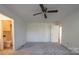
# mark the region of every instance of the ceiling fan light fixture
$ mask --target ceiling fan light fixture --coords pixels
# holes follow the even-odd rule
[[[41,13],[32,14],[35,16],[43,13],[44,15],[45,20],[47,17],[47,13],[57,13],[59,11],[57,10],[47,10],[46,6],[45,8],[43,4],[41,4],[39,5],[42,11]]]

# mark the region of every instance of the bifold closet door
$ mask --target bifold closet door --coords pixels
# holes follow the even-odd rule
[[[26,41],[29,42],[49,42],[50,40],[50,25],[46,23],[28,23],[26,29],[27,33],[26,31]]]
[[[3,50],[3,32],[2,21],[0,19],[0,50]]]

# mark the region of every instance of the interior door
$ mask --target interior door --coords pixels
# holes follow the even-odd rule
[[[54,42],[58,43],[59,41],[59,37],[60,29],[59,25],[51,24],[51,42]]]
[[[0,50],[3,50],[3,46],[4,48],[3,43],[3,32],[2,21],[0,19]]]

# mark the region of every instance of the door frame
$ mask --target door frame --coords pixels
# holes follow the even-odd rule
[[[3,50],[3,45],[4,47],[3,40],[3,29],[2,24],[2,20],[0,20],[0,32],[1,30],[0,35],[0,43],[1,47],[0,45],[0,50]]]
[[[11,22],[12,20],[12,38],[13,50],[15,50],[15,44],[14,33],[14,20],[12,18]]]

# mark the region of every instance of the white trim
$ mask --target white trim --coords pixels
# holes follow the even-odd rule
[[[15,45],[14,34],[14,20],[12,20],[12,38],[13,42],[12,40],[13,48],[14,51],[15,49]]]
[[[62,42],[62,26],[60,24],[60,28],[59,39],[61,45]]]
[[[1,47],[0,45],[0,50],[3,50],[3,45],[4,47],[3,40],[3,32],[2,21],[0,19],[0,26],[1,24],[0,28],[1,26],[0,31],[1,31],[0,34],[0,41]]]

